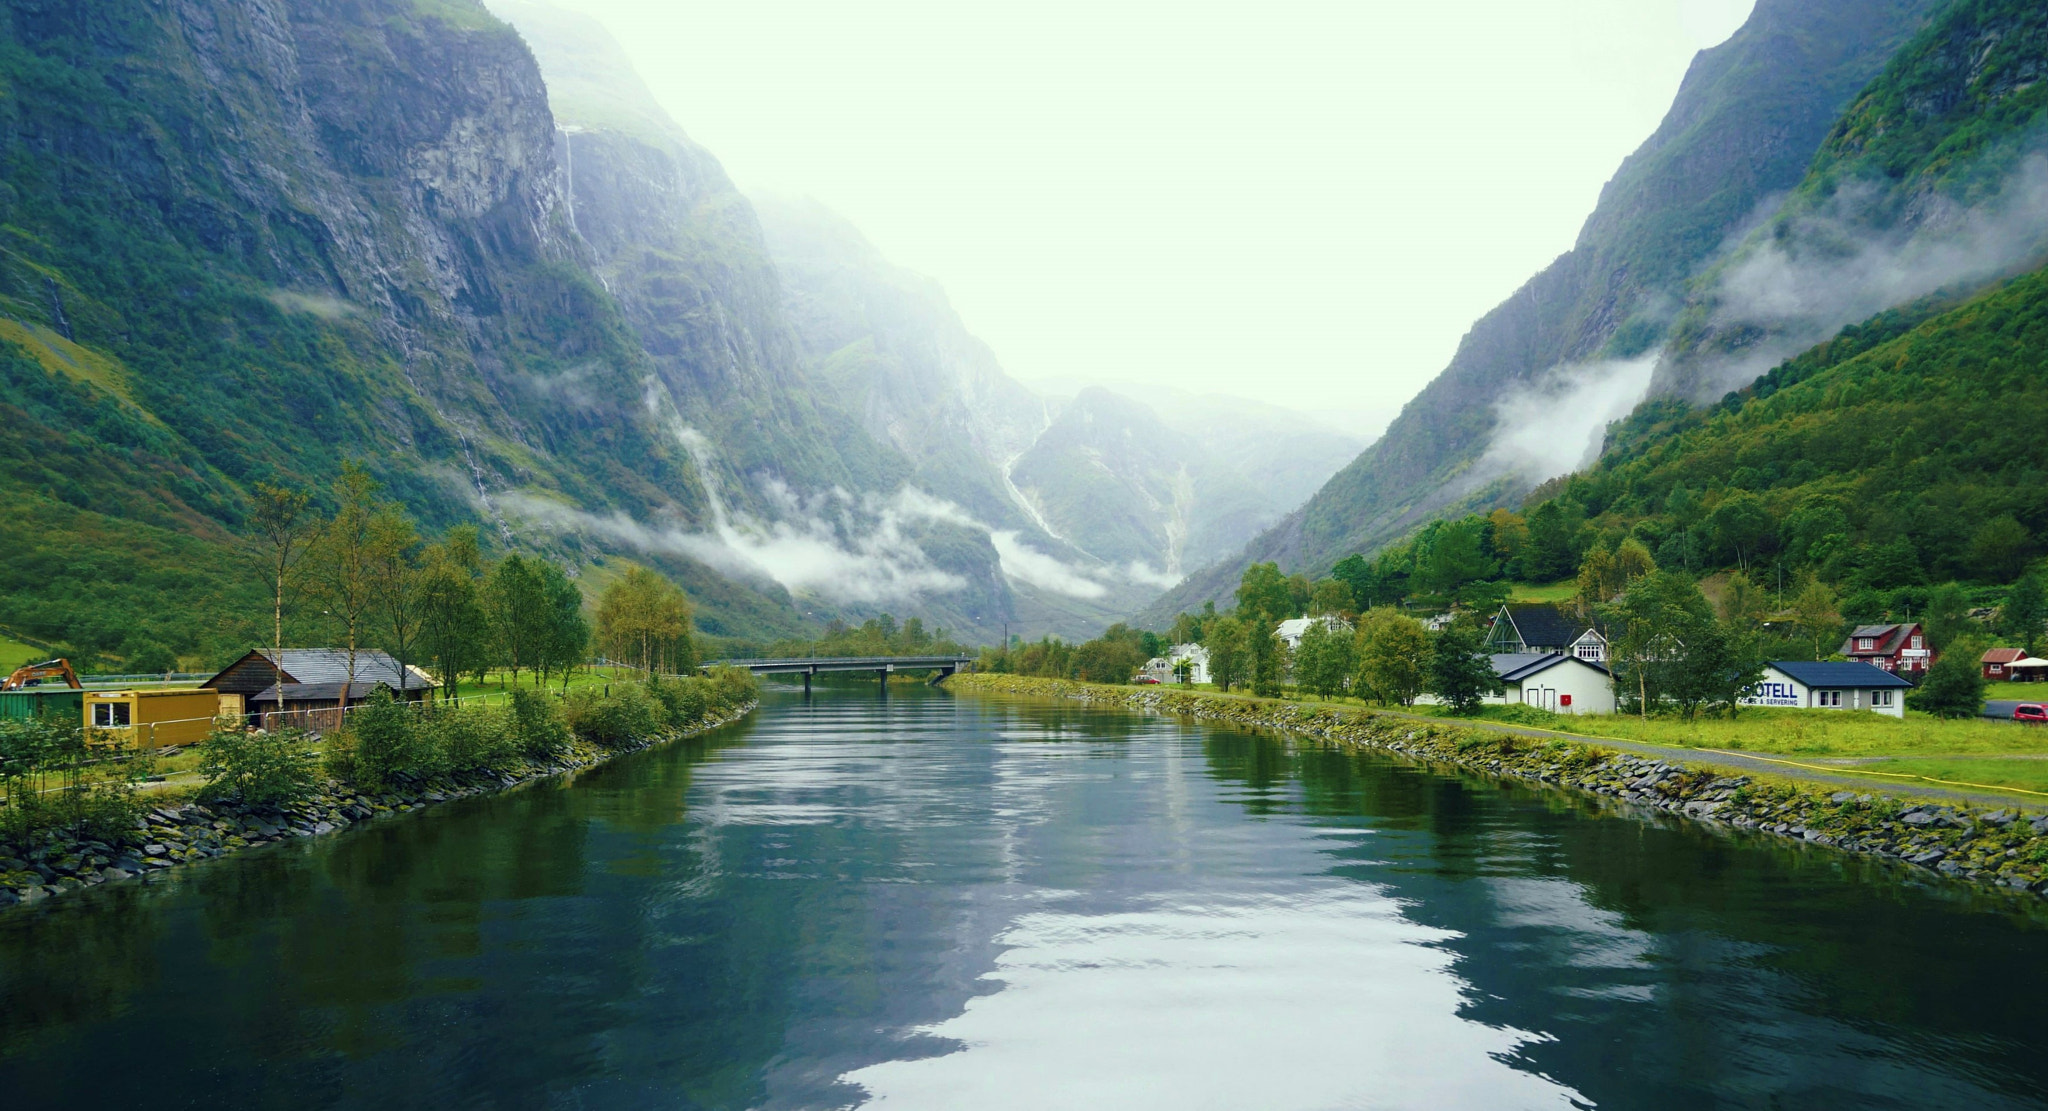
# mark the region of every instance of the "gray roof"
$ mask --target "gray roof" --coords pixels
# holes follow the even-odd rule
[[[392,689],[391,683],[359,680],[351,685],[340,682],[314,683],[288,683],[283,685],[283,702],[311,701],[320,702],[334,702],[339,700],[343,687],[347,685],[349,691],[348,702],[356,702],[368,699],[379,689]],[[251,698],[252,702],[278,702],[278,688],[273,686]]]
[[[1589,626],[1557,604],[1545,603],[1506,604],[1503,609],[1507,618],[1512,624],[1524,645],[1539,648],[1560,648],[1574,643]]]
[[[284,649],[275,661],[291,680],[298,684],[340,684],[349,678],[348,652],[344,649],[321,648],[317,649]],[[359,682],[380,683],[394,689],[419,689],[435,687],[439,684],[416,666],[401,671],[396,660],[381,650],[358,649],[355,655],[355,679]],[[259,650],[258,654],[267,659],[272,658],[272,652]]]
[[[1577,662],[1607,675],[1608,669],[1597,662],[1580,659],[1576,656],[1554,652],[1550,653],[1509,653],[1492,655],[1491,659],[1495,672],[1505,682],[1517,682],[1565,662]]]
[[[1857,689],[1909,688],[1914,685],[1906,679],[1866,663],[1830,661],[1773,661],[1768,665],[1807,687]]]

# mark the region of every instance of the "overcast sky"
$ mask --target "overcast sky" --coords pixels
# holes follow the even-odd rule
[[[1423,3],[1232,0],[1228,2],[819,0],[555,0],[604,20],[678,123],[720,158],[741,188],[813,197],[850,218],[894,261],[940,279],[969,327],[991,344],[1009,371],[1026,382],[1162,386],[1245,395],[1316,411],[1357,432],[1371,432],[1442,368],[1470,323],[1566,248],[1620,160],[1655,129],[1695,51],[1723,40],[1745,19],[1753,0],[1433,0]]]

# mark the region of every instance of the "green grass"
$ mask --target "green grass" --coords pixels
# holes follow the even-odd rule
[[[2038,703],[2048,703],[2048,683],[1988,682],[1985,687],[1985,697],[1990,700],[2014,700]]]
[[[1946,784],[1962,784],[2048,794],[2048,759],[1985,759],[1938,757],[1931,758],[1888,760],[1856,765],[1852,770],[1854,774],[1881,774],[1889,776],[1910,776],[1941,781]],[[1911,787],[1917,780],[1900,779],[1902,787]]]
[[[4,678],[5,674],[26,663],[39,662],[49,657],[46,651],[14,639],[4,634],[0,634],[0,678]]]
[[[1549,584],[1536,584],[1514,583],[1510,602],[1521,603],[1546,602],[1557,603],[1569,601],[1576,596],[1577,590],[1576,580],[1566,580]]]
[[[1985,719],[1944,720],[1909,711],[1903,720],[1869,712],[1745,709],[1737,719],[1704,718],[1689,723],[1675,716],[1654,716],[1646,720],[1627,715],[1593,716],[1554,715],[1518,706],[1488,708],[1480,716],[1592,736],[1675,746],[1789,756],[1844,757],[2048,754],[2048,730]]]

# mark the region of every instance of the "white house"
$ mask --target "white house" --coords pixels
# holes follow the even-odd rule
[[[1764,677],[1739,700],[1741,705],[1786,708],[1864,710],[1903,718],[1904,693],[1914,685],[1898,675],[1862,662],[1775,661],[1766,665]]]
[[[1617,704],[1611,673],[1604,665],[1562,653],[1494,653],[1490,658],[1504,689],[1502,694],[1488,696],[1483,701],[1489,704],[1525,704],[1559,714],[1614,714]],[[1442,701],[1434,695],[1423,695],[1416,700],[1423,704],[1437,705]]]
[[[1188,682],[1197,685],[1208,685],[1211,681],[1209,670],[1209,654],[1206,648],[1198,644],[1189,643],[1171,646],[1166,657],[1170,677],[1168,681],[1179,681],[1171,676],[1185,665],[1188,672]]]
[[[1341,618],[1333,615],[1324,615],[1319,617],[1301,617],[1280,622],[1273,635],[1287,643],[1290,650],[1298,650],[1303,637],[1310,627],[1318,623],[1332,631],[1350,633],[1354,628]]]
[[[1550,652],[1546,653],[1508,653],[1492,655],[1491,659],[1504,687],[1503,695],[1487,697],[1490,704],[1519,703],[1562,714],[1612,714],[1617,709],[1612,674],[1604,664],[1569,654]]]

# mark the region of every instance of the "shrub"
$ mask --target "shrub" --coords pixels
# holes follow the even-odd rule
[[[506,723],[512,745],[522,754],[531,759],[545,759],[558,756],[567,750],[574,739],[557,700],[538,690],[516,688],[512,691]]]
[[[432,735],[419,727],[411,708],[397,702],[386,691],[379,691],[375,696],[349,713],[344,731],[352,744],[355,779],[371,785],[382,785],[395,776],[428,776],[444,770],[442,754],[434,748]]]
[[[304,733],[298,730],[252,731],[224,723],[206,738],[201,747],[200,773],[206,778],[203,796],[212,799],[238,800],[248,805],[279,807],[303,802],[317,793],[320,777]]]
[[[648,683],[648,692],[663,706],[668,723],[674,728],[685,728],[707,717],[719,693],[715,681],[691,677],[656,678]]]
[[[638,684],[621,684],[609,696],[585,689],[564,700],[564,718],[577,737],[605,747],[617,747],[654,738],[664,732],[667,724],[663,705]]]
[[[744,668],[721,667],[712,670],[708,676],[714,692],[713,704],[717,710],[729,710],[758,699],[760,688],[758,678]]]
[[[438,754],[440,766],[456,771],[497,767],[516,755],[516,743],[511,731],[508,715],[490,707],[464,707],[457,705],[442,708],[416,721],[414,728],[424,734],[426,748]],[[528,695],[536,692],[519,691]]]

